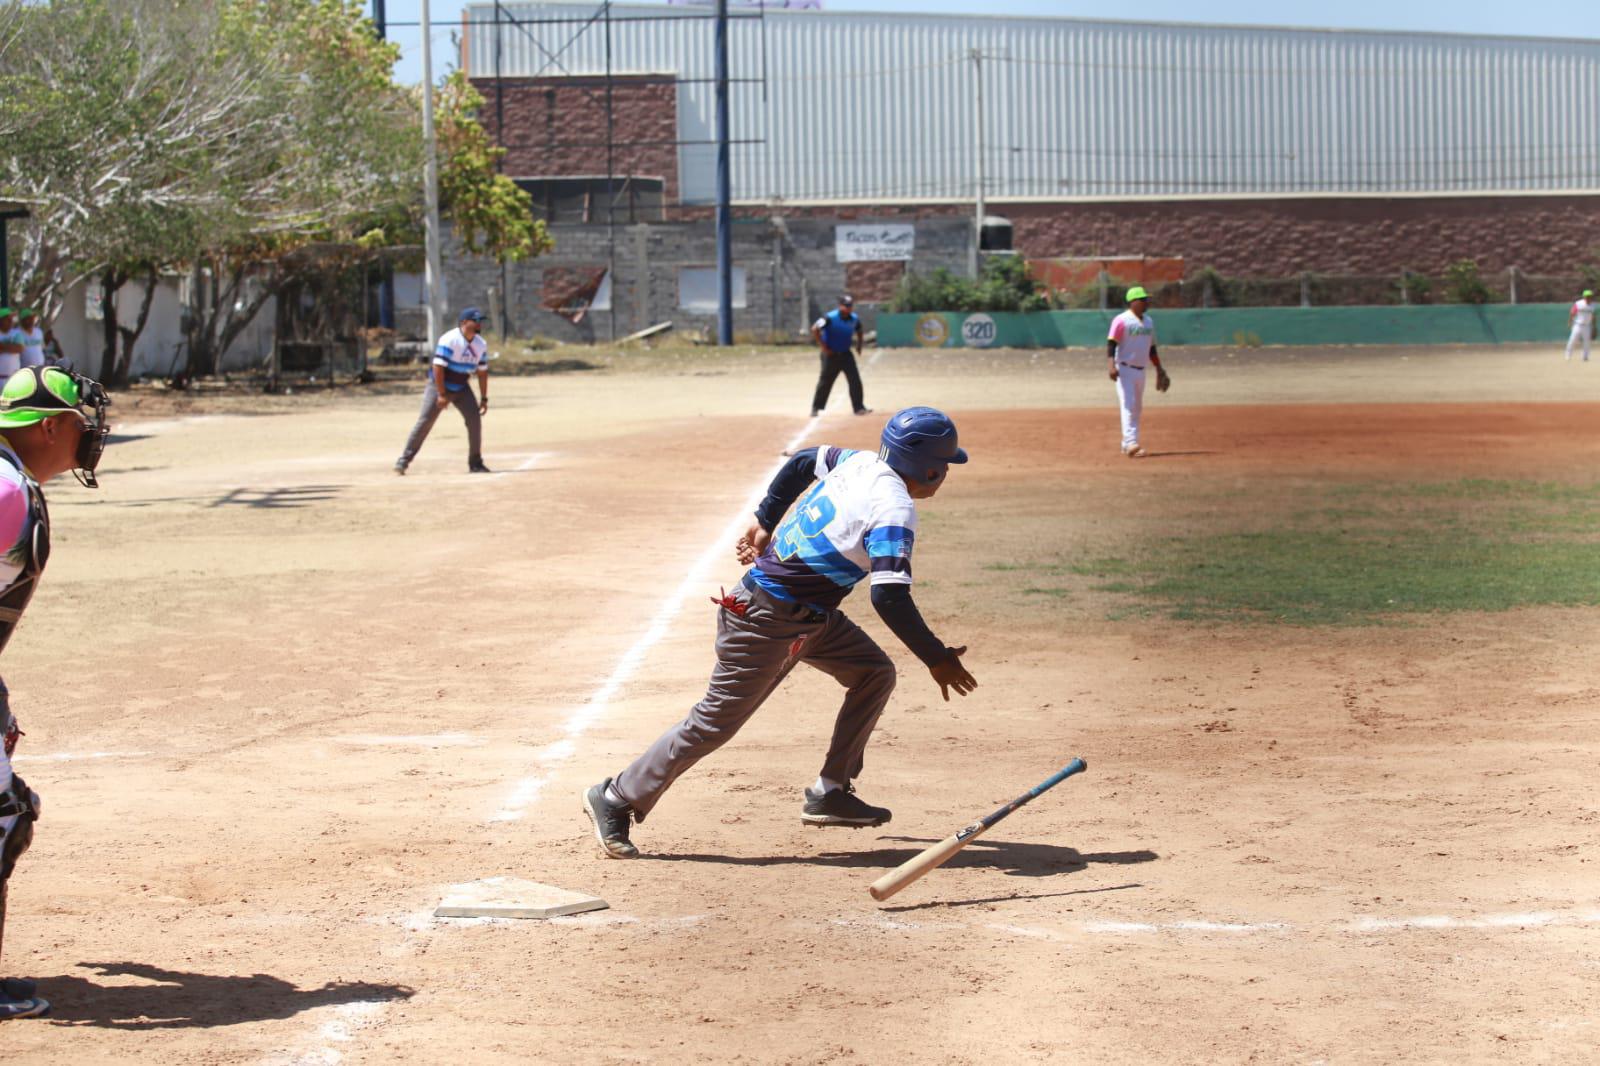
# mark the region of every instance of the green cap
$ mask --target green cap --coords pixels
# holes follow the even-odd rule
[[[1582,292],[1582,296],[1586,298],[1592,297],[1594,294],[1593,290],[1586,289]]]
[[[14,372],[0,389],[0,429],[17,428],[32,425],[59,414],[77,411],[82,399],[81,390],[72,375],[55,367],[28,367]]]
[[[1141,299],[1149,299],[1147,291],[1141,286],[1134,286],[1127,290],[1126,299],[1129,303]]]
[[[9,307],[0,307],[0,318],[6,317],[14,313],[13,309]]]

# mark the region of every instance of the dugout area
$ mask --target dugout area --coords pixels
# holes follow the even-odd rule
[[[14,1062],[400,1063],[471,1062],[1060,1062],[1588,1060],[1600,1053],[1591,1010],[1600,982],[1593,759],[1600,628],[1600,376],[1551,347],[1483,349],[1171,349],[1173,392],[1146,397],[1146,460],[1119,457],[1115,401],[1098,352],[886,352],[864,365],[871,419],[837,410],[806,431],[814,358],[807,352],[644,354],[581,373],[496,379],[485,429],[489,479],[464,475],[464,431],[447,412],[405,479],[388,471],[414,415],[415,394],[323,395],[260,417],[140,406],[124,414],[95,495],[68,482],[48,488],[58,538],[43,589],[9,650],[6,680],[26,734],[17,768],[45,798],[45,817],[11,887],[7,965],[38,979],[55,1018],[5,1030]],[[967,645],[978,691],[950,704],[855,594],[846,607],[901,664],[900,684],[868,752],[862,795],[895,811],[891,825],[857,832],[803,829],[799,790],[815,773],[839,691],[825,676],[799,670],[734,742],[686,776],[634,836],[647,857],[626,863],[598,859],[577,801],[699,697],[711,663],[712,595],[739,577],[724,537],[789,444],[871,445],[887,413],[917,402],[951,410],[972,459],[921,512],[915,595],[937,633]],[[502,874],[603,895],[611,909],[535,923],[434,919],[444,887]],[[1075,754],[1091,765],[883,906],[866,896],[872,878],[1041,779]],[[94,634],[65,675],[50,634]]]

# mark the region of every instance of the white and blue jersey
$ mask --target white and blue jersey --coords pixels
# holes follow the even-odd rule
[[[746,576],[773,597],[827,610],[837,606],[856,584],[869,577],[871,584],[912,584],[911,557],[917,526],[916,507],[901,476],[871,452],[823,446],[816,448],[815,482],[773,531],[771,542]]]
[[[468,342],[458,327],[447,332],[439,338],[432,365],[445,367],[445,388],[451,392],[458,392],[465,388],[472,372],[487,369],[487,345],[481,335]]]

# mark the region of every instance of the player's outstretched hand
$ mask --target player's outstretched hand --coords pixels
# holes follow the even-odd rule
[[[964,696],[976,688],[977,683],[975,679],[960,662],[960,657],[966,653],[967,646],[947,649],[947,657],[939,663],[929,668],[934,681],[939,684],[944,700],[949,702],[949,692],[952,688],[960,695]]]
[[[757,523],[751,526],[736,544],[736,557],[741,564],[750,565],[760,556],[770,542],[772,534]]]

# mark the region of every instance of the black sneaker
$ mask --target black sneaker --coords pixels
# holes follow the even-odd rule
[[[48,1001],[35,995],[16,996],[0,991],[0,1021],[37,1017],[47,1015],[51,1009]]]
[[[492,472],[481,460],[474,462],[469,462],[469,473],[487,474]]]
[[[583,798],[583,808],[593,825],[596,838],[606,858],[629,859],[639,856],[638,849],[629,841],[630,824],[634,810],[626,804],[614,805],[605,796],[606,789],[613,781],[609,778],[587,790]]]
[[[888,823],[893,815],[889,809],[869,805],[857,796],[852,785],[848,784],[821,794],[808,787],[805,791],[805,801],[802,816],[803,824],[818,826],[846,826],[856,828],[873,827]]]
[[[37,988],[36,982],[31,979],[21,978],[6,978],[0,981],[0,993],[15,999],[26,999],[36,996]]]
[[[407,471],[407,464],[403,462],[397,462],[393,467],[395,475],[404,476]]]
[[[869,407],[860,407],[862,408],[855,409],[853,413],[857,416],[863,416],[872,413],[873,409]]]

